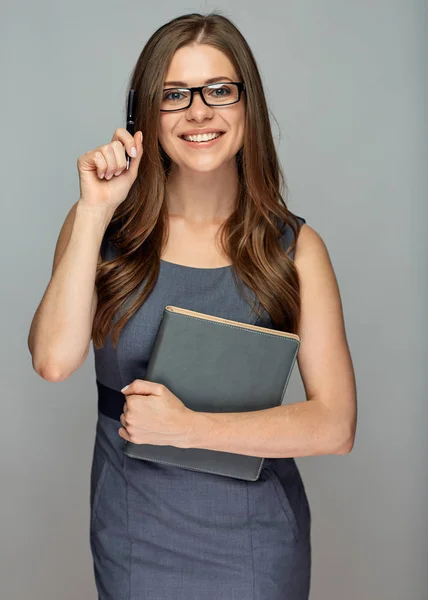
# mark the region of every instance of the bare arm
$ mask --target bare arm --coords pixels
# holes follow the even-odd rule
[[[86,205],[79,200],[71,208],[61,229],[56,246],[51,279],[32,321],[28,339],[28,345],[32,358],[33,369],[43,378],[50,381],[59,381],[67,378],[84,363],[90,349],[92,326],[97,304],[97,294],[95,286],[96,269],[102,238],[114,212],[114,208]]]

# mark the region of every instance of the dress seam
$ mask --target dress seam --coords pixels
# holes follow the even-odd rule
[[[128,600],[132,600],[131,595],[131,581],[132,559],[132,553],[133,549],[132,545],[132,541],[129,529],[129,512],[128,489],[128,478],[127,474],[125,470],[125,463],[126,457],[124,453],[122,455],[122,471],[124,476],[125,486],[126,515],[126,530],[129,543],[129,554],[128,577],[128,589],[129,591]]]
[[[252,572],[253,576],[252,581],[252,600],[255,600],[255,579],[254,558],[253,543],[250,517],[249,502],[249,486],[248,482],[246,486],[247,498],[247,521],[249,529],[250,537],[251,558]]]

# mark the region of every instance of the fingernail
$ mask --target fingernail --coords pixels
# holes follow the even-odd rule
[[[122,391],[120,392],[124,392],[128,387],[129,389],[129,385],[126,386],[120,390]]]
[[[130,155],[135,158],[136,156],[137,158],[137,152],[136,147],[132,147],[131,150]]]

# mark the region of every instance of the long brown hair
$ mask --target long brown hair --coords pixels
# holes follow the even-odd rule
[[[117,258],[98,262],[96,284],[99,299],[92,332],[94,348],[102,347],[108,334],[112,329],[112,344],[116,347],[121,329],[149,296],[156,283],[160,267],[161,250],[168,236],[168,218],[165,199],[165,189],[171,161],[159,144],[160,99],[168,66],[176,50],[192,43],[208,44],[222,51],[233,64],[241,81],[245,82],[246,106],[244,142],[236,157],[239,181],[235,210],[220,227],[221,245],[230,259],[235,280],[242,291],[241,279],[255,294],[252,309],[259,317],[264,308],[271,318],[274,328],[297,334],[300,314],[300,291],[298,274],[289,253],[294,250],[300,223],[288,209],[280,192],[287,191],[285,179],[276,153],[261,79],[255,59],[244,37],[231,21],[215,11],[206,16],[196,13],[188,14],[175,18],[158,29],[144,46],[131,76],[129,87],[136,90],[137,102],[135,131],[142,130],[144,150],[137,177],[126,199],[118,207],[105,233],[118,252]],[[285,250],[279,240],[287,224],[291,226],[294,236],[292,244]],[[145,283],[133,303],[117,316],[144,279]]]

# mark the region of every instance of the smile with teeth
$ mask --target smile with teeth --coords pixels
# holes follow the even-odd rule
[[[210,141],[219,137],[224,132],[218,132],[214,133],[193,135],[185,135],[181,136],[184,140],[192,142],[205,142]]]

